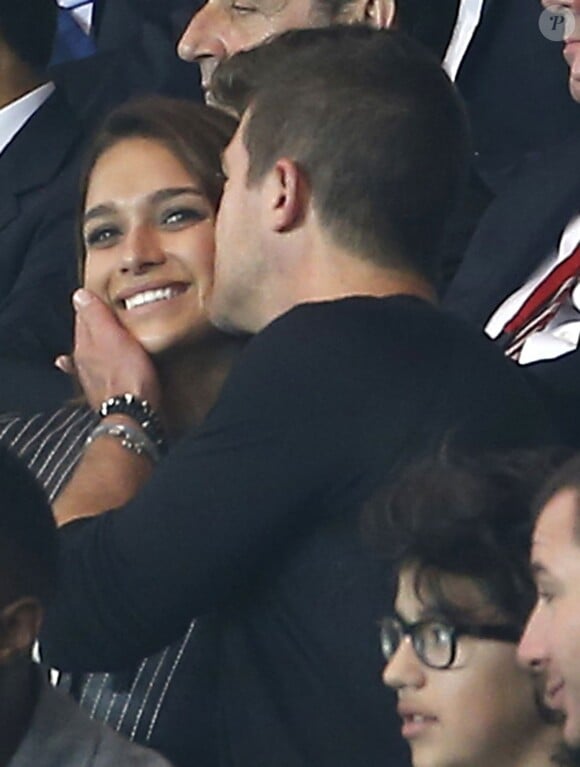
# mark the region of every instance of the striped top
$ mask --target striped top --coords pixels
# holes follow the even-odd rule
[[[66,687],[91,717],[105,722],[134,741],[153,747],[174,759],[171,726],[156,729],[164,708],[173,695],[173,706],[181,688],[188,683],[194,622],[192,622],[185,636],[155,655],[143,660],[138,667],[119,673],[63,674],[58,684]],[[0,416],[0,442],[20,456],[43,485],[52,503],[70,477],[81,456],[86,437],[99,419],[89,408],[68,406],[51,413],[25,417],[12,414]],[[166,716],[167,721],[174,719],[176,728],[180,717]],[[183,741],[183,729],[178,736]]]

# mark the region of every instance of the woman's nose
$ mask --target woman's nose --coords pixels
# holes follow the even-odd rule
[[[130,271],[138,273],[143,271],[150,267],[161,264],[165,261],[165,254],[160,239],[155,232],[153,228],[145,225],[139,225],[130,230],[127,235],[121,258],[120,269],[125,272]]]

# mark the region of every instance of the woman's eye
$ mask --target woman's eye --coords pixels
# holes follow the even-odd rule
[[[86,233],[85,240],[87,247],[106,247],[110,245],[115,241],[119,234],[119,230],[117,228],[109,226],[102,226]]]
[[[202,220],[207,217],[199,211],[191,208],[179,208],[166,212],[162,217],[162,224],[170,226],[177,226]]]
[[[241,15],[251,14],[257,11],[256,7],[242,4],[238,3],[233,3],[231,7],[233,11]]]

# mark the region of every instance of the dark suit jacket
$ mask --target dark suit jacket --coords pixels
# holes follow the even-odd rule
[[[70,297],[76,283],[75,220],[78,192],[78,160],[83,134],[82,127],[59,93],[55,92],[30,119],[0,155],[0,326],[0,411],[9,404],[1,399],[4,386],[14,393],[6,360],[24,360],[28,364],[52,369],[52,362],[56,354],[70,350],[72,338],[72,313]],[[42,391],[42,377],[33,376],[29,387],[38,403],[37,389]],[[18,385],[18,392],[23,408],[27,405],[26,386]],[[19,382],[23,368],[19,366]]]
[[[535,158],[489,207],[472,240],[461,265],[443,300],[444,307],[481,328],[503,300],[520,287],[556,246],[563,230],[572,217],[580,213],[580,133]],[[548,386],[550,403],[557,408],[565,426],[570,428],[576,420],[575,430],[580,424],[580,415],[572,418],[572,412],[580,413],[580,351],[557,359],[525,366],[543,386]],[[575,432],[575,442],[580,432]]]
[[[70,103],[84,121],[96,124],[110,110],[132,98],[153,93],[179,98],[202,100],[198,67],[182,61],[177,57],[176,46],[180,35],[176,18],[188,19],[193,13],[191,0],[165,0],[163,4],[146,2],[139,0],[96,0],[94,10],[97,54],[79,61],[68,62],[54,68],[50,75],[64,91]]]
[[[520,163],[531,153],[547,149],[580,129],[580,111],[568,93],[568,68],[562,57],[562,44],[545,39],[539,29],[540,3],[528,0],[485,0],[481,22],[458,72],[457,85],[466,101],[472,124],[475,148],[477,153],[477,168],[486,183],[496,192],[501,189],[503,180],[518,170]]]

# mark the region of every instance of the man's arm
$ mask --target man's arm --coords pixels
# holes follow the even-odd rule
[[[153,466],[148,456],[138,454],[123,447],[115,437],[101,436],[85,449],[83,456],[70,481],[58,496],[53,506],[53,510],[56,522],[60,526],[77,519],[94,516],[127,503],[143,486],[152,472]],[[116,416],[104,420],[118,423],[122,420]]]
[[[118,394],[132,393],[158,407],[160,400],[159,387],[153,366],[145,351],[121,326],[107,307],[95,296],[85,290],[80,290],[73,296],[76,313],[74,367],[90,405],[97,410],[103,401]],[[153,467],[150,459],[125,448],[115,437],[105,435],[97,438],[86,449],[71,479],[54,504],[55,517],[59,526],[80,518],[94,516],[127,503],[137,492],[149,477]],[[126,416],[113,415],[103,419],[104,423],[123,423],[134,427],[134,422]],[[72,372],[71,360],[59,358],[59,364]]]
[[[110,491],[100,486],[109,482],[122,484],[125,469],[131,473],[132,481],[139,482],[135,464],[107,464],[105,438],[96,452],[88,453],[68,487],[63,517],[76,520],[61,527],[63,587],[47,616],[43,645],[46,660],[61,669],[119,668],[162,647],[183,632],[191,620],[245,593],[287,552],[289,547],[328,511],[329,466],[337,467],[348,483],[347,465],[343,465],[343,446],[348,444],[349,418],[329,419],[329,412],[346,412],[342,403],[336,404],[327,388],[314,384],[321,370],[339,364],[340,354],[323,354],[313,341],[311,316],[297,322],[284,320],[283,327],[269,329],[250,343],[223,390],[221,398],[198,432],[186,435],[159,464],[144,487],[125,506],[100,514]],[[156,402],[146,389],[138,391],[124,378],[122,385],[116,374],[105,374],[94,356],[97,396],[88,394],[93,407],[106,395],[129,389]],[[102,305],[96,299],[78,308],[78,323],[91,312],[100,313]],[[105,474],[91,476],[88,460],[102,461]],[[127,375],[130,367],[125,353],[119,374]],[[81,380],[87,369],[86,361],[77,358]],[[104,324],[98,323],[100,330],[94,342],[103,341]],[[334,322],[327,335],[336,344]],[[338,486],[336,502],[347,503]],[[81,515],[98,514],[90,519],[77,519]],[[106,343],[109,361],[115,357]],[[348,494],[357,487],[349,482]]]

